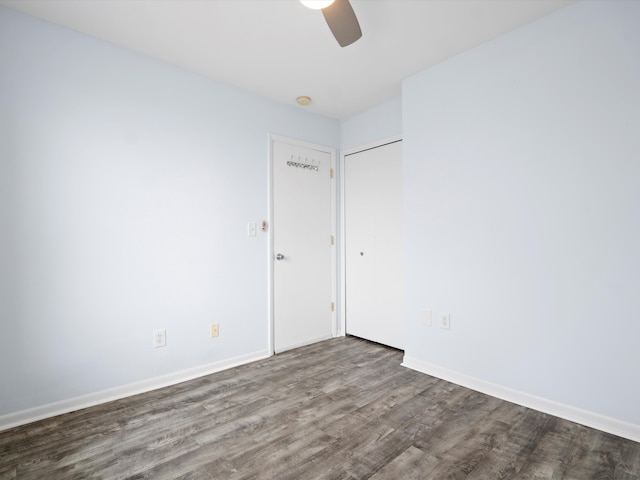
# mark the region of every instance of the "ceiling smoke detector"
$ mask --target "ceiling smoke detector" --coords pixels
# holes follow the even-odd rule
[[[307,96],[298,96],[296,100],[298,104],[302,106],[306,106],[310,104],[311,102],[311,98]]]

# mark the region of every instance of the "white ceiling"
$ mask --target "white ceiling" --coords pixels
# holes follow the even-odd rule
[[[298,95],[309,95],[313,101],[306,109],[335,118],[343,118],[401,94],[401,82],[404,78],[569,4],[575,0],[350,0],[363,30],[363,38],[350,46],[341,49],[327,27],[321,12],[308,9],[295,0],[0,0],[0,4],[176,65],[223,82],[293,105]]]

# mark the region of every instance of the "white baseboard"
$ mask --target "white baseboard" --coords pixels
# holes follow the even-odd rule
[[[413,358],[405,355],[402,365],[408,368],[460,385],[485,394],[526,407],[609,433],[640,443],[640,425],[627,422],[530,394],[489,382]]]
[[[5,415],[0,416],[0,431],[70,412],[162,388],[255,361],[269,357],[271,354],[268,350],[264,350],[181,371],[93,393],[76,397]]]

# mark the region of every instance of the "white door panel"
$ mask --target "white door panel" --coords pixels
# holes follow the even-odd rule
[[[333,247],[331,243],[332,227],[332,189],[330,171],[332,167],[333,155],[330,149],[323,150],[278,140],[272,142],[272,165],[273,193],[272,197],[273,273],[273,337],[275,353],[332,337],[333,333],[333,315],[331,307],[333,300]]]
[[[345,319],[346,333],[398,348],[403,348],[402,309],[403,276],[402,239],[402,143],[400,141],[345,156],[343,176],[344,183],[345,267]]]

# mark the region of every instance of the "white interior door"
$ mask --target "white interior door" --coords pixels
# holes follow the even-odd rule
[[[272,190],[272,286],[273,344],[275,353],[332,337],[335,331],[334,310],[335,256],[333,242],[334,227],[332,173],[336,155],[332,149],[305,144],[297,141],[274,137],[271,142]]]
[[[398,348],[403,349],[402,306],[403,280],[402,201],[402,141],[396,141],[385,145],[345,155],[343,166],[343,192],[345,279],[345,315],[346,333]]]

